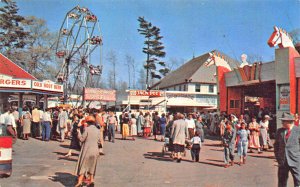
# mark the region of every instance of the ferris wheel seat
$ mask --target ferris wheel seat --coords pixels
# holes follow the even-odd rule
[[[56,54],[57,57],[61,58],[65,56],[66,54],[66,52],[64,51],[58,51]]]
[[[68,35],[69,34],[69,30],[68,30],[64,28],[64,29],[61,30],[61,33],[64,35]]]
[[[78,19],[80,16],[79,15],[74,13],[71,13],[67,16],[70,18],[74,19]]]
[[[98,36],[92,36],[94,37],[90,38],[90,44],[94,45],[99,44],[103,43],[102,42],[102,38],[101,38]]]
[[[86,18],[86,20],[92,22],[96,22],[97,21],[97,17],[94,15],[87,15]]]
[[[81,12],[88,12],[90,10],[87,8],[83,8],[85,7],[81,8],[78,6],[77,9]]]

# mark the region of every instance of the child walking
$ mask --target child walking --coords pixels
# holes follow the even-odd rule
[[[191,140],[192,145],[191,152],[192,159],[195,163],[195,161],[198,162],[199,162],[199,157],[201,146],[201,138],[199,136],[199,132],[197,131],[196,130],[195,135]]]
[[[229,167],[229,158],[231,161],[231,166],[235,165],[234,164],[234,151],[235,139],[236,135],[235,131],[229,123],[230,122],[227,122],[223,138],[224,152],[224,160],[225,164],[224,167],[227,168]]]
[[[245,164],[246,160],[247,153],[248,147],[248,135],[250,134],[249,130],[246,130],[246,126],[245,122],[242,122],[241,125],[241,129],[237,132],[237,136],[238,134],[240,138],[239,137],[238,148],[238,155],[240,156],[240,160],[239,164],[241,167],[241,164]]]

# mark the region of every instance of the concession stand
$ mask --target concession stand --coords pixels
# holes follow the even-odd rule
[[[9,104],[9,99],[12,97],[17,97],[18,103],[19,112],[22,111],[24,98],[29,97],[34,98],[36,104],[43,100],[44,102],[43,109],[47,108],[48,98],[53,96],[56,97],[63,95],[63,85],[55,83],[50,80],[46,80],[42,81],[38,80],[33,76],[4,56],[4,55],[0,54],[0,111],[3,111],[3,107]]]

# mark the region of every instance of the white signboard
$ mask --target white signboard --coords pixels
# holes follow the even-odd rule
[[[10,88],[27,89],[27,88],[30,89],[31,87],[31,80],[19,79],[4,78],[0,78],[0,87],[6,88]]]
[[[281,85],[279,89],[279,108],[282,110],[289,110],[290,108],[290,86],[288,85]]]
[[[32,81],[32,89],[35,89],[48,91],[59,92],[63,92],[63,85],[57,84],[54,83],[54,82],[47,80],[46,80],[42,82],[38,81]]]

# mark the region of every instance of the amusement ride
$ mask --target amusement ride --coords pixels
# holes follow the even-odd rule
[[[64,20],[60,28],[58,35],[57,43],[55,51],[57,59],[62,65],[57,74],[57,81],[62,83],[64,86],[64,103],[68,102],[69,93],[75,93],[82,96],[83,88],[88,86],[93,87],[93,79],[100,79],[102,72],[102,52],[103,40],[98,17],[87,8],[76,6],[66,13]],[[94,65],[90,62],[96,59],[100,59],[99,64]]]

